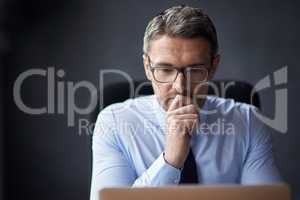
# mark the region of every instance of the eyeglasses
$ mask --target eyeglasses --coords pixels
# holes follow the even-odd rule
[[[151,71],[155,80],[156,81],[160,83],[174,83],[179,73],[183,71],[183,74],[186,79],[192,83],[201,83],[207,81],[209,70],[203,65],[195,66],[191,67],[187,67],[183,69],[179,69],[160,65],[158,64],[153,63],[148,55],[147,55]]]

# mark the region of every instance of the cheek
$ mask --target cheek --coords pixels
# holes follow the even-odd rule
[[[153,83],[152,85],[154,89],[156,95],[163,97],[169,96],[168,95],[172,89],[172,85],[170,84],[157,84]]]
[[[193,95],[202,94],[207,94],[208,86],[207,84],[199,84],[197,85],[193,85],[192,87],[192,91]]]
[[[157,84],[153,83],[152,85],[154,90],[155,95],[157,96],[159,100],[161,105],[162,105],[164,109],[167,109],[169,107],[170,99],[171,98],[173,97],[174,93],[174,91],[172,94],[172,85],[170,84]]]
[[[196,101],[198,105],[200,105],[206,97],[208,89],[208,86],[206,85],[199,85],[194,87],[193,88],[193,100],[195,103]]]

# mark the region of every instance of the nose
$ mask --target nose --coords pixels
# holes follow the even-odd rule
[[[174,90],[175,88],[179,95],[180,94],[184,95],[184,94],[186,90],[185,86],[186,87],[185,83],[186,85],[185,81],[186,82],[185,78],[182,72],[179,72],[176,79],[173,84]]]

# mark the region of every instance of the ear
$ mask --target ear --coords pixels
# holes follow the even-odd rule
[[[220,62],[221,57],[218,53],[212,60],[212,63],[211,68],[209,72],[208,80],[212,80],[213,77],[217,69]]]
[[[146,76],[148,80],[152,81],[152,77],[151,74],[152,76],[149,66],[149,61],[147,57],[147,55],[143,54],[143,63]]]

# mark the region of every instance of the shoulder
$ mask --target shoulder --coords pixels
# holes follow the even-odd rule
[[[235,135],[242,139],[246,142],[247,146],[259,143],[263,141],[270,140],[270,130],[264,122],[259,119],[260,111],[257,107],[249,104],[238,102],[232,99],[228,99],[212,96],[208,96],[206,105],[207,109],[215,112],[212,115],[213,120],[216,120],[216,118],[220,118],[224,119],[225,123],[231,123],[234,127],[235,131]]]
[[[131,98],[126,100],[122,102],[112,104],[106,107],[99,113],[97,119],[96,126],[97,128],[97,125],[102,123],[106,126],[113,126],[116,130],[119,126],[118,125],[126,123],[138,123],[142,120],[147,119],[151,119],[155,111],[154,110],[154,95],[150,95],[148,96],[144,96],[135,98]]]
[[[242,138],[248,140],[250,134],[255,135],[253,131],[253,127],[258,127],[258,123],[255,114],[258,109],[254,106],[249,104],[238,102],[233,99],[227,99],[214,96],[208,96],[204,106],[206,119],[207,119],[208,123],[213,123],[218,122],[226,127],[232,127],[234,134],[237,138]]]
[[[249,122],[250,118],[251,112],[254,112],[258,109],[254,106],[249,104],[238,102],[233,99],[227,99],[214,96],[207,96],[207,98],[205,104],[205,109],[206,109],[211,112],[208,113],[219,115],[218,116],[232,119],[236,119],[240,118],[246,122]]]
[[[93,143],[105,143],[119,148],[122,147],[125,149],[125,143],[130,137],[144,121],[143,120],[152,118],[149,115],[153,112],[152,105],[154,97],[153,95],[149,95],[151,96],[146,96],[129,99],[119,103],[115,103],[108,106],[103,109],[98,115],[97,119],[93,133]]]
[[[128,116],[139,113],[147,113],[147,111],[153,111],[154,95],[146,95],[148,96],[143,96],[134,98],[130,98],[122,102],[112,104],[104,108],[100,113],[101,114],[110,114],[117,118]]]

